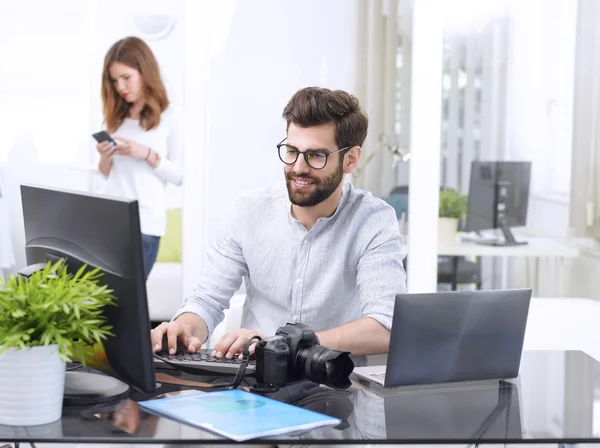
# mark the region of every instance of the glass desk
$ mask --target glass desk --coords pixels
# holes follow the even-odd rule
[[[342,424],[291,436],[251,441],[253,445],[303,444],[399,444],[554,443],[559,444],[600,443],[600,364],[581,351],[524,351],[520,377],[506,382],[479,382],[386,389],[363,384],[353,376],[353,386],[348,391],[335,391],[307,382],[295,384],[267,396],[343,419]],[[62,419],[52,424],[34,427],[18,427],[0,426],[0,443],[19,442],[141,444],[230,444],[235,443],[208,432],[141,411],[136,401],[150,398],[133,393],[131,399],[94,408],[64,408]],[[170,370],[157,372],[160,393],[170,396],[195,392],[192,386],[172,382],[204,381],[211,382],[211,378],[192,376]],[[380,363],[385,357],[369,357],[369,363]]]

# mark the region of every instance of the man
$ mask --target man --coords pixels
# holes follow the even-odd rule
[[[362,145],[367,135],[368,119],[361,110],[357,99],[345,92],[319,88],[305,88],[295,94],[282,113],[287,122],[287,137],[278,145],[279,157],[283,163],[287,192],[283,185],[248,194],[238,199],[230,216],[221,227],[209,252],[208,265],[194,293],[179,309],[171,322],[161,324],[152,331],[153,351],[162,350],[162,338],[167,333],[169,351],[174,354],[178,340],[192,352],[198,350],[223,317],[231,297],[245,277],[247,295],[243,310],[242,328],[223,336],[214,347],[213,356],[230,358],[241,353],[246,342],[255,334],[272,336],[278,327],[290,322],[303,322],[315,331],[321,345],[359,355],[387,352],[395,295],[405,292],[406,275],[402,264],[401,239],[394,210],[383,201],[342,181],[345,174],[352,173],[359,164]]]

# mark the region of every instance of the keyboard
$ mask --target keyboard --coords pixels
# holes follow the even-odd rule
[[[370,373],[368,376],[373,379],[382,383],[382,385],[385,381],[385,373]]]
[[[173,366],[180,367],[184,370],[190,372],[221,374],[229,374],[234,375],[238,372],[241,361],[237,356],[232,359],[222,358],[215,358],[211,356],[211,351],[207,350],[202,350],[195,353],[180,352],[170,355],[167,350],[156,353],[154,359],[155,365],[159,365],[163,362]],[[245,371],[245,375],[250,375],[255,373],[256,363],[254,359],[251,359]]]

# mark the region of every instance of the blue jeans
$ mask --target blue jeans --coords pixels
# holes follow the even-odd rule
[[[145,274],[147,280],[149,275],[156,260],[158,252],[160,240],[160,237],[151,235],[142,234],[143,257]]]

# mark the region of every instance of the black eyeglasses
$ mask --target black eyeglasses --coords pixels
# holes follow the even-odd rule
[[[291,165],[295,164],[300,154],[302,154],[307,165],[314,169],[323,169],[326,165],[329,156],[336,153],[350,149],[353,145],[345,147],[333,152],[329,152],[324,150],[308,150],[303,152],[299,151],[296,147],[282,143],[288,138],[286,137],[277,145],[279,157],[282,162],[287,165]]]

